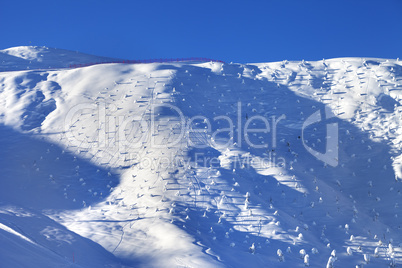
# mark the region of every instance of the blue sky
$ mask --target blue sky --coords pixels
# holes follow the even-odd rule
[[[402,0],[396,0],[316,0],[260,0],[228,1],[224,0],[206,1],[189,0],[183,1],[110,1],[92,1],[82,0],[56,1],[34,1],[0,0],[0,49],[22,45],[34,45],[61,48],[97,55],[128,59],[139,59],[181,57],[207,57],[230,62],[263,62],[285,60],[319,60],[323,58],[346,57],[363,57],[402,58]]]

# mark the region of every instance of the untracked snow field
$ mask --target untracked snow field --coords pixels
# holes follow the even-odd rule
[[[402,62],[397,59],[350,58],[246,64],[203,62],[130,64],[103,64],[71,69],[68,65],[114,60],[64,50],[41,47],[17,47],[0,51],[0,267],[344,267],[393,267],[402,265],[402,214],[399,207],[402,202],[402,83]]]

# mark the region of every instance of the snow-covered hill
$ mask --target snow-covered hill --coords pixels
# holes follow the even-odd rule
[[[44,48],[20,47],[1,51],[0,96],[1,145],[0,216],[0,255],[7,267],[55,267],[55,263],[68,267],[304,267],[307,261],[311,267],[324,267],[333,261],[333,267],[357,266],[382,267],[402,263],[401,217],[398,205],[401,201],[401,152],[402,132],[399,128],[401,117],[402,63],[398,60],[347,58],[316,61],[245,64],[201,63],[101,64],[83,68],[65,69],[69,64],[103,61],[68,51]]]
[[[63,68],[69,67],[70,65],[87,64],[91,63],[108,62],[116,61],[116,59],[104,57],[95,56],[82,53],[59,49],[45,47],[31,46],[19,46],[21,47],[16,47],[0,50],[0,71],[12,71],[19,70],[40,69]]]

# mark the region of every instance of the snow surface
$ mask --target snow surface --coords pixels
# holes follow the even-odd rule
[[[246,64],[200,63],[105,64],[73,69],[64,68],[70,64],[104,61],[100,58],[64,50],[33,47],[18,47],[0,51],[0,120],[1,124],[0,237],[1,267],[305,267],[352,267],[388,267],[391,263],[402,264],[401,217],[400,213],[402,168],[402,131],[399,127],[402,114],[402,64],[399,60],[347,58],[312,61]]]
[[[21,47],[16,47],[0,50],[0,71],[9,71],[33,69],[67,68],[71,65],[82,64],[105,62],[116,61],[117,59],[95,56],[82,53],[59,49],[45,47],[29,46],[19,46]]]

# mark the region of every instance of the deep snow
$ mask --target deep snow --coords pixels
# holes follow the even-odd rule
[[[399,128],[401,117],[402,64],[399,60],[346,58],[316,61],[233,64],[212,62],[132,64],[103,64],[73,69],[65,68],[71,64],[110,61],[109,59],[63,50],[40,47],[18,47],[0,51],[0,111],[1,131],[0,230],[2,267],[263,267],[304,267],[306,259],[311,267],[325,267],[333,253],[334,267],[363,265],[367,267],[386,267],[392,262],[401,264],[401,217],[398,205],[401,201],[401,152],[402,132]]]

